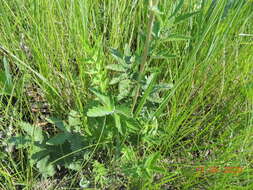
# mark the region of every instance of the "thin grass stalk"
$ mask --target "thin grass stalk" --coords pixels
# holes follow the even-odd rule
[[[149,15],[150,13],[146,36],[146,39],[142,56],[139,73],[138,80],[138,82],[135,95],[133,99],[132,109],[132,113],[133,113],[136,106],[137,101],[140,94],[140,90],[141,86],[140,81],[142,76],[145,72],[145,68],[147,63],[147,59],[150,43],[150,42],[152,39],[152,34],[153,24],[155,20],[155,14],[156,14],[154,10],[152,10],[153,7],[157,7],[159,0],[151,0],[150,3],[150,8]]]

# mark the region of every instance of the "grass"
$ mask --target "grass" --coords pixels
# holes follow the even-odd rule
[[[249,0],[199,1],[195,0],[159,1],[154,0],[146,1],[78,0],[72,1],[50,0],[3,0],[0,4],[0,138],[0,189],[166,189],[253,189],[252,148],[252,105],[253,97],[252,68],[253,2]]]

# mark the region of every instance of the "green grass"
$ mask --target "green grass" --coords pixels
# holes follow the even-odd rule
[[[161,1],[79,0],[68,1],[60,0],[2,0],[0,4],[0,169],[0,189],[158,189],[253,189],[252,149],[253,119],[252,113],[253,89],[252,75],[253,67],[253,0],[198,1],[194,0]],[[227,167],[241,167],[243,171],[233,173]],[[219,171],[209,170],[218,167]]]

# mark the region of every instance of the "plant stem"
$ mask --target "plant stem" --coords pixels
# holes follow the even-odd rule
[[[148,23],[146,39],[144,49],[142,56],[142,58],[140,66],[139,74],[138,79],[138,83],[136,88],[136,92],[134,97],[133,99],[132,112],[133,114],[137,101],[137,100],[139,96],[141,86],[140,81],[142,76],[145,71],[145,67],[146,65],[147,59],[150,43],[150,42],[152,39],[152,31],[153,25],[155,18],[155,12],[152,10],[150,10],[149,22]],[[150,3],[150,8],[155,7],[158,5],[158,1],[160,0],[151,0]]]

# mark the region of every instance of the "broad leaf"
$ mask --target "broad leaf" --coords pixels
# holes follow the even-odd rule
[[[68,121],[70,126],[75,126],[73,127],[80,125],[81,123],[80,117],[79,113],[73,110],[71,110],[68,117]]]
[[[99,99],[104,105],[109,106],[111,107],[112,101],[111,103],[110,97],[107,96],[97,90],[93,88],[89,89],[98,97],[96,98],[100,98]]]
[[[147,83],[148,81],[147,87],[142,98],[141,99],[141,100],[137,107],[134,115],[137,116],[138,116],[142,109],[147,99],[150,94],[151,93],[156,81],[157,75],[157,73],[153,74],[149,77]]]
[[[89,117],[101,117],[115,113],[113,112],[115,111],[107,107],[103,106],[96,106],[98,107],[94,107],[88,110],[87,115]]]
[[[51,145],[60,145],[64,143],[68,137],[68,134],[64,133],[59,133],[61,134],[58,134],[51,138],[46,142],[46,144]]]
[[[110,52],[115,59],[118,60],[122,60],[123,59],[123,55],[116,49],[112,48],[111,47]]]
[[[128,77],[126,73],[124,73],[120,75],[116,77],[115,77],[111,80],[109,84],[112,85],[119,83],[120,81],[126,79]]]
[[[119,105],[118,107],[117,105],[115,110],[118,114],[123,115],[128,118],[129,118],[133,117],[131,115],[131,108],[130,108],[126,105]]]
[[[41,150],[36,152],[32,154],[30,162],[31,164],[35,164],[36,163],[43,158],[50,154],[49,150],[45,149],[41,149]]]
[[[120,100],[124,98],[130,93],[131,87],[131,81],[127,79],[128,80],[123,80],[119,82],[119,94],[117,98],[119,99],[117,100]]]
[[[36,126],[34,126],[28,123],[22,122],[19,123],[22,129],[30,136],[35,140],[33,141],[37,141],[42,142],[44,139],[43,133],[41,128]]]
[[[52,117],[45,119],[52,124],[53,124],[62,131],[65,132],[70,132],[70,128],[67,126],[65,122],[60,119]]]
[[[31,140],[28,136],[24,136],[18,135],[14,137],[12,137],[7,141],[9,145],[13,145],[17,147],[16,148],[20,149],[21,148],[25,148],[30,145],[31,141]]]

